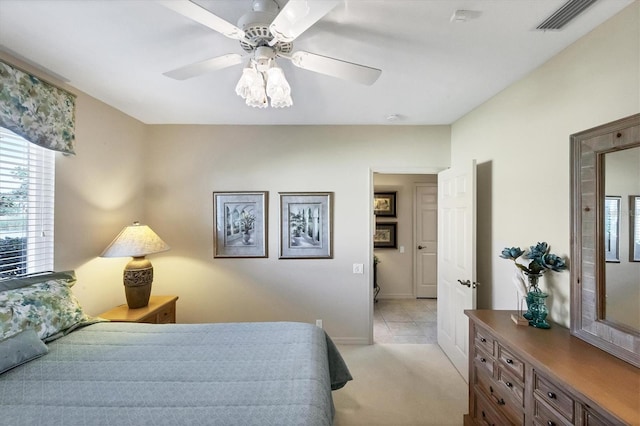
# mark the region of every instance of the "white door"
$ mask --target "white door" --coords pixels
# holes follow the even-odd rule
[[[465,168],[452,168],[439,173],[438,178],[438,274],[437,329],[438,343],[463,377],[468,383],[468,335],[469,331],[468,319],[464,314],[464,309],[476,309],[476,268],[475,259],[476,243],[475,239],[476,213],[476,165],[474,161]]]
[[[415,257],[415,271],[414,275],[416,292],[416,297],[421,298],[437,298],[437,184],[417,184],[415,190],[415,245],[414,249]]]

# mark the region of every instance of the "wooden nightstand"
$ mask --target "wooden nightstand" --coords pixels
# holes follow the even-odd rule
[[[110,310],[97,316],[117,322],[125,322],[148,323],[157,324],[176,323],[176,302],[179,296],[151,296],[149,302],[148,306],[135,309],[130,309],[127,304],[120,305]]]

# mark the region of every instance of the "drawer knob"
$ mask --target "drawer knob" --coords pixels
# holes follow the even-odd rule
[[[547,425],[550,426],[555,426],[556,424],[556,423],[550,420],[548,422],[547,420]]]
[[[556,399],[556,394],[552,392],[548,392],[547,395],[550,399]]]
[[[513,386],[514,385],[510,382],[505,382],[505,384],[508,388],[512,388]]]
[[[483,363],[487,362],[486,361],[486,359],[484,358],[480,358],[480,361]]]
[[[484,343],[486,343],[486,338],[480,338],[480,341]]]
[[[506,359],[507,364],[513,364],[513,360],[511,359]]]
[[[505,405],[505,402],[503,398],[499,398],[495,395],[494,394],[494,390],[492,386],[490,386],[489,390],[490,388],[491,397],[496,401],[497,405]]]

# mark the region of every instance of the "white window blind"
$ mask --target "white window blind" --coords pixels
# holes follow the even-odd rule
[[[31,143],[7,129],[0,127],[0,278],[12,277],[53,270],[55,156],[54,152]]]

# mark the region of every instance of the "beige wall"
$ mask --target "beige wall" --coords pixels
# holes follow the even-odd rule
[[[615,17],[600,26],[523,79],[452,125],[452,162],[457,165],[475,158],[478,162],[478,278],[483,285],[479,290],[479,307],[499,309],[516,309],[516,293],[511,281],[514,268],[511,263],[498,257],[503,247],[514,246],[527,247],[539,241],[548,241],[553,253],[567,257],[570,252],[570,203],[569,136],[573,133],[640,112],[640,2],[636,2]],[[570,285],[569,272],[546,275],[541,285],[552,293],[549,299],[552,319],[568,325]]]
[[[147,150],[145,219],[173,249],[169,252],[153,256],[155,271],[154,292],[180,294],[178,318],[182,322],[288,320],[310,322],[323,318],[324,327],[336,340],[365,343],[369,339],[371,240],[371,170],[382,168],[406,169],[444,167],[450,163],[449,126],[356,126],[150,126]],[[265,259],[213,259],[213,222],[212,191],[269,190],[269,257]],[[331,191],[335,193],[333,230],[334,258],[317,260],[279,260],[279,191]],[[352,274],[353,263],[364,263],[365,275]]]
[[[76,155],[71,157],[56,155],[55,246],[55,270],[74,269],[78,277],[74,292],[88,312],[95,315],[109,308],[124,302],[122,271],[128,259],[118,258],[98,258],[100,254],[124,226],[136,220],[144,221],[144,195],[143,190],[145,179],[143,172],[146,125],[82,93],[78,97],[76,105]]]
[[[414,261],[415,251],[413,223],[414,216],[415,183],[437,183],[437,174],[391,174],[375,173],[374,178],[374,190],[382,192],[396,191],[397,207],[396,205],[397,218],[379,217],[379,222],[397,222],[398,226],[397,238],[398,248],[394,249],[388,248],[373,250],[381,262],[378,268],[378,283],[381,289],[378,298],[408,298],[415,297],[414,280]],[[400,247],[404,247],[404,253],[401,252]]]

